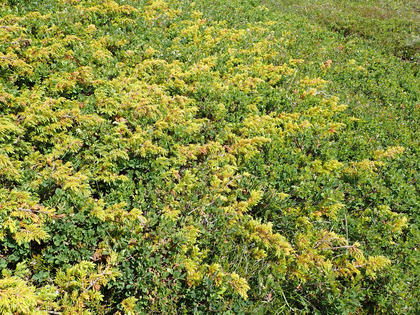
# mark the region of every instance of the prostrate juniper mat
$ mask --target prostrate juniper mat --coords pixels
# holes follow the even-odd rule
[[[0,314],[329,314],[414,313],[418,311],[419,239],[418,225],[419,185],[419,140],[415,128],[420,121],[418,70],[415,63],[389,54],[356,35],[350,37],[315,23],[306,16],[257,1],[161,1],[48,0],[42,1],[8,1],[0,5],[0,222]]]

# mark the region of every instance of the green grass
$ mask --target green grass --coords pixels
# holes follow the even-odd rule
[[[293,1],[268,1],[268,5],[274,10],[279,10],[305,17],[309,21],[324,26],[328,29],[341,34],[347,37],[352,36],[366,40],[372,45],[378,49],[389,52],[405,60],[419,63],[420,35],[420,8],[417,1],[301,1],[297,2]]]

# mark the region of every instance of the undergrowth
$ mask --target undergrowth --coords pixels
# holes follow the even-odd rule
[[[0,268],[0,313],[5,314],[190,314],[270,314],[297,313],[320,314],[405,314],[418,312],[419,286],[419,139],[416,132],[420,119],[416,7],[400,10],[391,3],[348,2],[293,4],[282,1],[161,1],[105,1],[64,0],[58,1],[8,1],[0,6]],[[413,46],[402,44],[406,36],[414,36]],[[385,29],[394,35],[376,37]]]

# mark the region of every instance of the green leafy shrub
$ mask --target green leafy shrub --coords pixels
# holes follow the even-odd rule
[[[381,59],[350,59],[335,69],[333,61],[303,60],[302,55],[316,46],[302,50],[298,35],[286,29],[279,17],[254,1],[236,1],[218,6],[206,2],[144,1],[101,1],[65,0],[3,4],[1,8],[0,83],[0,230],[2,269],[0,310],[6,314],[56,312],[65,314],[150,313],[244,314],[249,313],[382,313],[391,307],[397,312],[416,311],[415,299],[404,300],[416,278],[416,254],[410,251],[417,244],[418,164],[417,140],[408,127],[418,120],[412,71],[398,81],[378,79],[387,72]],[[405,126],[396,131],[388,118],[379,121],[389,124],[393,138],[371,141],[359,134],[384,135],[384,131],[359,112],[364,108],[342,105],[332,83],[337,83],[357,101],[374,102],[402,101],[415,112],[386,111],[388,115],[401,115]],[[309,25],[308,40],[331,35]],[[400,257],[407,258],[405,263],[395,262]],[[374,125],[374,132],[363,129]],[[359,88],[365,98],[356,95]]]

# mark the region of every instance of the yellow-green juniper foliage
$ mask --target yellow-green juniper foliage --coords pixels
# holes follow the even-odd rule
[[[341,137],[349,122],[344,117],[347,106],[324,91],[328,81],[321,77],[325,67],[315,77],[302,73],[306,60],[288,57],[284,52],[293,39],[288,32],[278,35],[279,22],[263,18],[267,8],[261,5],[251,7],[258,19],[236,27],[220,18],[209,18],[189,1],[156,1],[60,0],[16,3],[6,0],[0,8],[0,236],[2,277],[0,281],[0,314],[134,314],[229,313],[225,314],[309,312],[323,312],[338,305],[352,305],[361,312],[362,304],[352,301],[347,292],[355,292],[392,266],[386,251],[372,251],[369,244],[353,230],[370,229],[375,220],[381,223],[378,239],[389,245],[407,227],[408,218],[380,200],[356,211],[348,206],[347,184],[361,179],[374,180],[388,164],[406,153],[403,146],[391,146],[374,152],[363,159],[346,160],[327,152]],[[280,94],[286,96],[287,110],[275,96]]]

